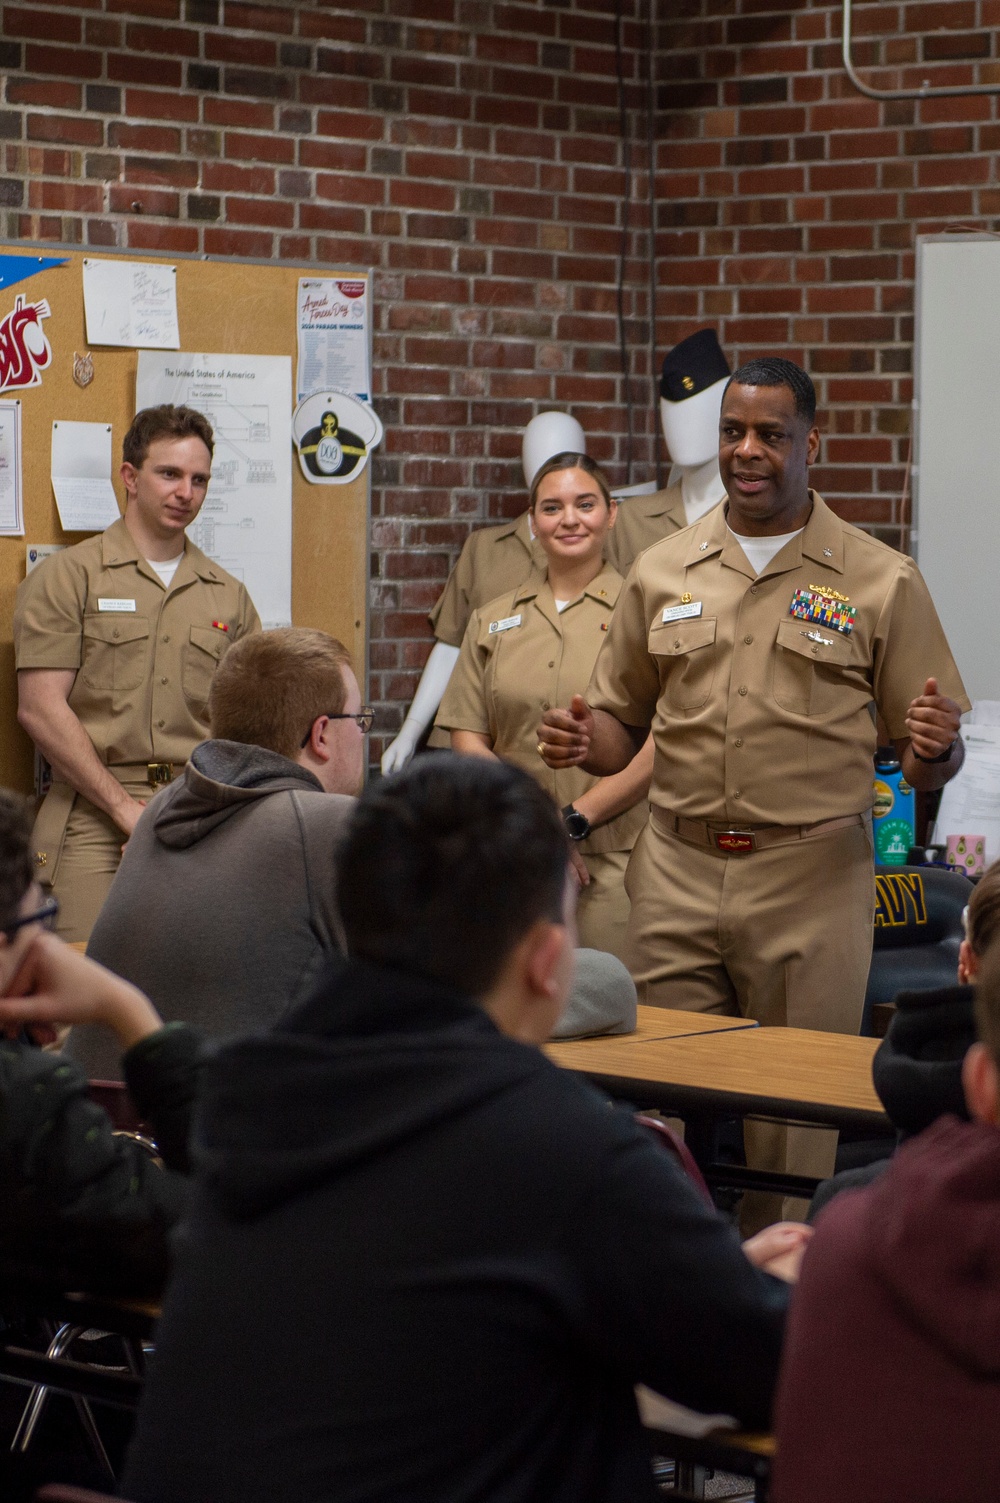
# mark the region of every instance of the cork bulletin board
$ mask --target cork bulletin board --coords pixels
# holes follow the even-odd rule
[[[112,259],[114,252],[25,245],[0,246],[0,255],[66,259],[67,264],[45,270],[0,291],[0,321],[14,306],[18,295],[33,303],[45,298],[51,311],[43,326],[53,355],[39,386],[3,394],[21,400],[25,537],[0,537],[0,783],[31,793],[33,786],[32,744],[17,724],[12,619],[16,588],[25,575],[26,544],[75,544],[87,534],[62,530],[50,481],[51,427],[53,420],[111,423],[112,429],[113,477],[120,510],[126,499],[117,473],[122,439],[133,417],[138,353],[136,349],[87,346],[81,265],[86,255]],[[367,678],[367,572],[371,466],[345,485],[309,485],[293,453],[289,452],[293,481],[292,575],[292,617],[294,624],[327,630],[350,648],[362,682]],[[180,351],[291,356],[294,381],[297,340],[296,300],[299,277],[350,273],[350,268],[195,259],[134,253],[120,259],[176,266]],[[82,389],[73,379],[74,357],[90,354],[94,378]]]

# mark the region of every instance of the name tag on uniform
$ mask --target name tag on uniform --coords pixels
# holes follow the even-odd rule
[[[506,631],[520,625],[522,620],[521,613],[489,623],[489,634],[494,634]]]
[[[700,600],[672,607],[664,608],[662,615],[662,623],[669,623],[701,616],[703,604]]]
[[[132,599],[98,597],[98,607],[100,612],[129,612],[134,613],[136,609],[136,601]]]

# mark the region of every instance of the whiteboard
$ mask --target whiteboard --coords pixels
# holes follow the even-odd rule
[[[963,233],[917,237],[913,490],[915,531],[912,550],[930,590],[971,699],[1000,699],[1000,614],[997,583],[1000,572],[1000,272],[1000,236]]]

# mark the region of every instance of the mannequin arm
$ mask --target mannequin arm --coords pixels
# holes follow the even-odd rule
[[[412,704],[398,735],[385,751],[381,763],[381,771],[385,775],[403,768],[412,757],[418,741],[433,719],[441,702],[461,649],[442,642],[436,642],[429,656]]]

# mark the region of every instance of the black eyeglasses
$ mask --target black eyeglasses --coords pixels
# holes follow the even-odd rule
[[[375,709],[369,706],[363,706],[359,712],[352,714],[343,713],[326,715],[327,720],[351,719],[355,721],[363,735],[367,735],[372,729],[375,716]],[[312,724],[300,744],[300,749],[304,749],[310,740],[312,729]]]
[[[17,918],[3,928],[2,932],[10,939],[20,928],[35,923],[39,923],[47,930],[52,930],[60,910],[59,902],[55,897],[51,897],[35,911],[27,915]]]

